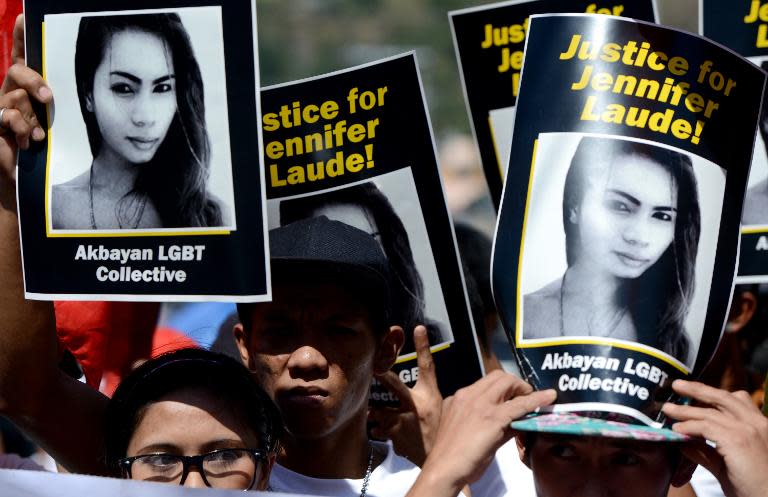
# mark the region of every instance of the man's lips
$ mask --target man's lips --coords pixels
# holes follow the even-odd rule
[[[624,252],[618,251],[614,252],[621,262],[630,267],[636,268],[644,266],[648,261],[648,259]]]
[[[277,397],[280,404],[288,404],[299,405],[307,407],[320,406],[328,395],[328,391],[318,387],[311,386],[309,387],[296,387],[278,393]]]

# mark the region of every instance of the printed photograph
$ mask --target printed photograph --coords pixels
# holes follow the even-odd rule
[[[753,227],[762,226],[768,232],[768,99],[767,90],[763,95],[762,105],[759,120],[757,137],[755,141],[755,146],[743,211],[742,220],[742,225]],[[761,67],[764,71],[768,70],[768,57],[751,57],[750,60]]]
[[[522,316],[518,316],[523,340],[582,337],[605,339],[605,343],[639,344],[659,351],[686,367],[694,365],[704,325],[714,263],[725,184],[725,171],[707,160],[656,144],[613,137],[567,133],[555,133],[539,135],[524,236],[521,274]]]
[[[390,294],[393,324],[400,324],[407,335],[401,355],[414,352],[411,336],[414,326],[421,324],[426,325],[431,346],[453,341],[446,306],[413,177],[408,167],[394,172],[379,176],[375,179],[313,194],[268,201],[270,228],[286,225],[307,218],[321,216],[348,224],[365,232],[375,238],[390,263],[391,279]]]
[[[51,234],[122,230],[147,231],[216,231],[236,229],[235,220],[221,12],[219,7],[196,7],[184,9],[47,15],[45,19],[45,67],[48,81],[57,99],[50,112],[52,122],[47,187],[48,202],[47,227]]]

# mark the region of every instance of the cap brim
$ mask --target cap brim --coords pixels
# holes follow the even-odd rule
[[[666,428],[658,428],[637,424],[632,424],[596,418],[570,413],[558,413],[534,414],[511,423],[511,428],[518,431],[560,434],[597,437],[605,437],[645,441],[668,442],[684,442],[690,440],[690,437]]]

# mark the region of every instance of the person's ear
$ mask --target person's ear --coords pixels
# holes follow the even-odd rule
[[[527,449],[525,445],[523,440],[523,436],[519,433],[515,436],[515,440],[517,447],[519,456],[521,461],[531,470],[530,458],[530,454]]]
[[[677,465],[670,481],[671,485],[675,487],[680,487],[689,482],[697,466],[697,464],[681,454],[680,460]]]
[[[92,112],[94,112],[93,105],[93,100],[92,93],[87,93],[85,97],[86,107],[87,111]]]
[[[382,375],[389,371],[395,363],[404,342],[404,332],[401,326],[391,326],[384,335],[379,343],[374,360],[374,375]]]
[[[570,223],[575,224],[579,223],[578,222],[578,207],[570,207],[569,210],[569,215],[568,219]]]
[[[248,344],[249,342],[249,333],[245,329],[241,323],[236,323],[233,329],[233,332],[242,363],[250,368],[250,356]]]
[[[738,332],[746,326],[754,316],[757,309],[757,298],[751,291],[741,291],[734,296],[726,326],[726,332],[730,333],[734,333]]]

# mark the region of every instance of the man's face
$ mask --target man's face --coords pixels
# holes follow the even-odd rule
[[[262,385],[279,406],[289,432],[296,438],[321,438],[356,420],[365,423],[369,388],[374,372],[382,373],[391,366],[388,355],[396,356],[377,340],[369,310],[353,291],[328,283],[285,282],[276,284],[273,290],[273,302],[253,306],[251,331],[236,328],[235,333],[243,359],[257,375]]]
[[[686,464],[678,464],[667,444],[595,437],[537,434],[533,444],[525,449],[528,453],[523,455],[524,461],[532,469],[538,497],[666,497],[671,482],[679,486],[687,481],[693,468]]]

